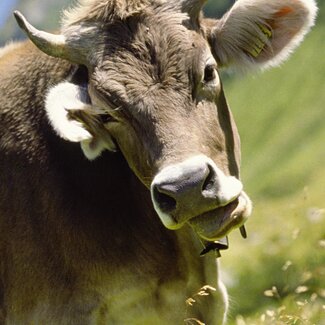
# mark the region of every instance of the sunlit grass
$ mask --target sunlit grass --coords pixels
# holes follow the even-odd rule
[[[317,26],[291,60],[281,67],[256,76],[227,81],[225,88],[241,134],[243,159],[242,176],[246,188],[254,203],[254,212],[247,224],[248,239],[243,241],[238,232],[230,235],[230,249],[224,253],[221,261],[224,272],[224,278],[231,297],[231,307],[229,315],[229,325],[257,325],[261,324],[280,325],[284,324],[311,325],[325,325],[325,77],[325,26],[320,20]]]
[[[325,168],[321,171],[315,173],[308,187],[303,188],[294,195],[280,199],[261,199],[256,202],[254,213],[247,225],[249,236],[247,240],[243,240],[239,235],[234,234],[230,236],[231,247],[227,253],[223,255],[222,261],[225,277],[232,301],[230,315],[230,324],[242,325],[267,324],[308,324],[325,325],[325,200]]]

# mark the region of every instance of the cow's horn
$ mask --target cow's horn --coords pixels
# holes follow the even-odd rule
[[[84,63],[80,56],[78,53],[77,49],[72,49],[67,43],[64,35],[57,35],[41,31],[32,26],[22,14],[18,11],[14,11],[14,15],[19,26],[19,27],[25,31],[29,39],[42,51],[50,56],[59,58],[66,59],[75,63]]]

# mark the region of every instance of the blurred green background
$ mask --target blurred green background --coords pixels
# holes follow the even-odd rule
[[[254,212],[247,224],[249,236],[245,241],[236,232],[230,235],[230,249],[224,253],[221,260],[224,280],[231,298],[229,318],[229,324],[243,325],[266,324],[284,324],[325,325],[325,15],[325,0],[318,1],[320,9],[316,25],[303,43],[287,62],[279,68],[253,75],[236,76],[228,72],[223,72],[224,85],[227,97],[236,119],[242,141],[242,176],[246,189],[254,203]],[[11,14],[13,8],[22,10],[33,24],[48,29],[57,29],[59,25],[60,9],[68,6],[69,0],[0,0],[0,46],[12,38],[22,38],[22,34],[17,28]],[[235,1],[219,0],[209,0],[205,8],[207,16],[218,17]]]

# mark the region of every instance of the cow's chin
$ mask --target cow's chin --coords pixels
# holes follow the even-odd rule
[[[243,225],[250,215],[252,210],[252,205],[250,200],[244,191],[242,192],[238,198],[227,205],[206,212],[189,220],[188,223],[201,238],[208,241],[215,241],[224,237],[229,234],[232,230],[237,228]]]

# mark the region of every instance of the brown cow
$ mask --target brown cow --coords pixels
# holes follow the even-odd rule
[[[201,12],[204,0],[81,0],[76,7],[65,13],[60,36],[34,29],[19,12],[15,13],[17,21],[37,48],[30,42],[16,43],[0,50],[0,99],[0,325],[181,324],[196,319],[208,324],[223,324],[227,307],[226,292],[219,278],[214,254],[199,257],[200,251],[209,243],[224,238],[231,230],[242,226],[251,212],[251,204],[239,179],[240,149],[238,133],[225,99],[217,69],[227,66],[243,68],[251,66],[265,67],[279,65],[298,44],[313,24],[317,8],[313,0],[240,0],[219,20],[205,19]],[[185,301],[204,285],[209,294],[187,308]]]

